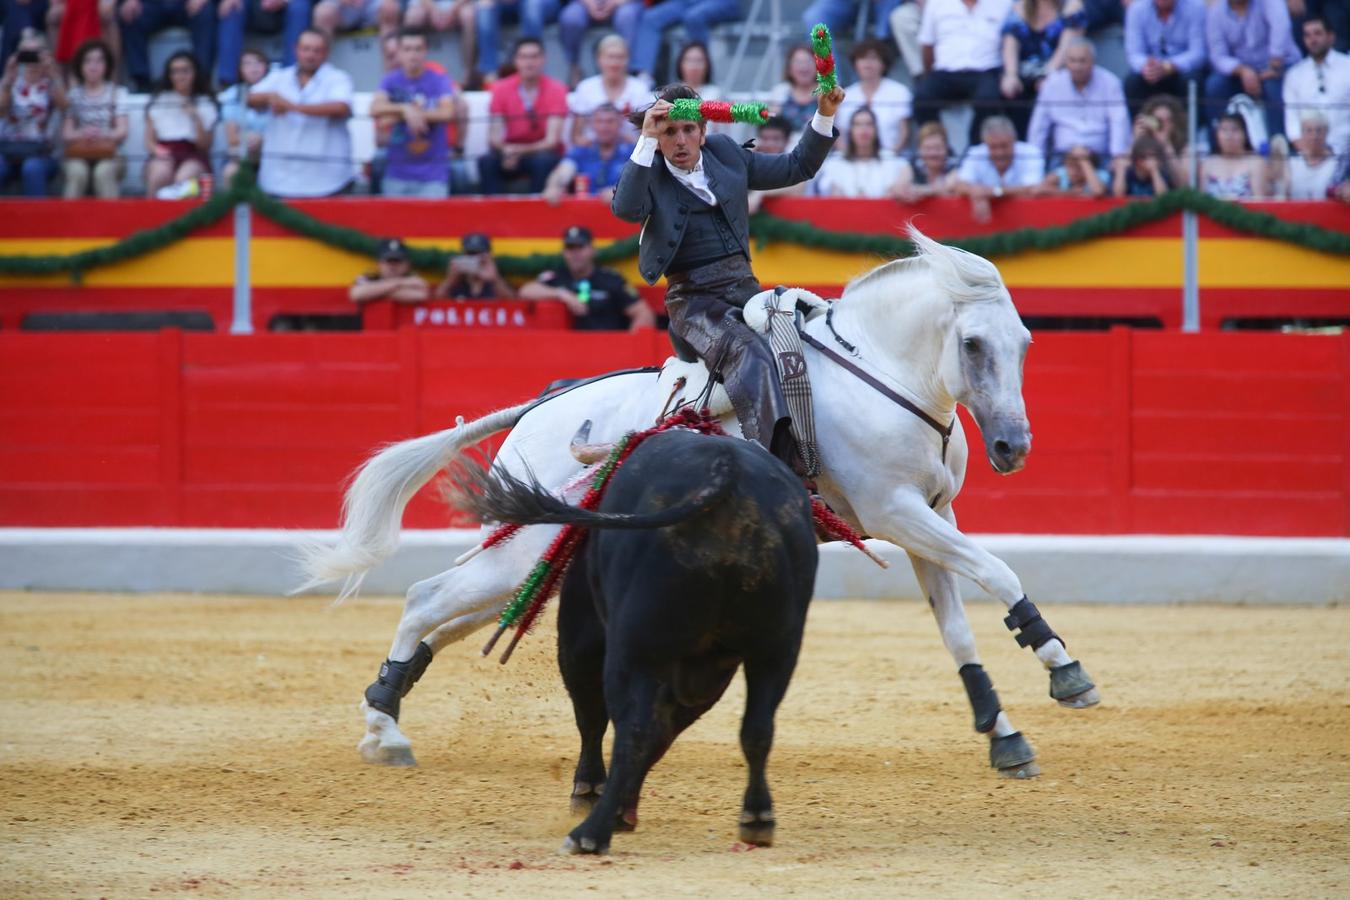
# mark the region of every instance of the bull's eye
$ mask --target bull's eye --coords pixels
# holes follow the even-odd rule
[[[964,350],[971,355],[977,355],[982,352],[983,346],[980,340],[968,337],[963,339],[962,344]]]

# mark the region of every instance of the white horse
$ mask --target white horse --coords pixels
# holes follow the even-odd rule
[[[979,423],[989,464],[1003,475],[1021,470],[1032,442],[1021,393],[1023,360],[1030,341],[995,266],[978,256],[941,245],[910,228],[917,255],[884,264],[850,283],[829,317],[815,317],[804,326],[822,469],[818,490],[843,518],[864,533],[905,548],[974,707],[976,730],[990,736],[990,763],[1005,774],[1023,777],[1039,773],[1032,749],[1003,711],[980,662],[958,588],[957,575],[968,577],[1009,608],[1008,625],[1051,673],[1051,695],[1066,706],[1083,707],[1099,702],[1093,683],[1027,599],[1014,572],[957,530],[952,502],[962,487],[969,449],[954,408],[962,403]],[[584,420],[592,420],[591,440],[605,443],[654,423],[670,394],[649,371],[603,378],[545,401],[505,409],[450,429],[389,446],[364,463],[346,496],[340,542],[333,548],[312,548],[305,562],[312,584],[346,577],[343,595],[358,589],[363,574],[395,550],[403,511],[414,494],[463,451],[492,434],[511,429],[496,459],[509,471],[560,486],[578,474],[579,465],[569,452],[569,439]],[[410,588],[389,656],[367,694],[362,755],[370,762],[413,765],[410,742],[397,726],[399,703],[438,651],[491,623],[558,529],[538,525]]]

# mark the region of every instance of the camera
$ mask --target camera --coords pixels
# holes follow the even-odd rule
[[[20,64],[35,64],[41,61],[41,55],[39,50],[31,49],[20,49],[17,53],[17,62]]]

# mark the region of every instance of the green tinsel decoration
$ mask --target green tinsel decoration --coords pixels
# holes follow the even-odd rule
[[[811,30],[811,42],[817,73],[817,87],[815,93],[826,94],[834,90],[838,85],[836,69],[832,46],[832,38],[828,25],[819,22]]]

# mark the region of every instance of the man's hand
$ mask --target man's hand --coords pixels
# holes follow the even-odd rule
[[[1149,57],[1145,63],[1141,73],[1142,76],[1147,83],[1153,84],[1165,77],[1166,73],[1164,64],[1156,58]]]
[[[429,126],[425,112],[419,107],[411,103],[403,104],[403,118],[409,129],[414,135],[419,137],[427,133]]]
[[[1257,72],[1250,67],[1243,65],[1236,70],[1242,85],[1243,90],[1252,97],[1259,100],[1262,96],[1261,79]]]
[[[282,115],[295,110],[295,104],[279,94],[273,94],[270,99],[270,109],[273,114]]]
[[[837,86],[828,93],[819,95],[818,100],[818,111],[822,116],[833,117],[844,100],[846,95],[844,91],[841,87]]]
[[[641,131],[644,137],[658,138],[661,130],[665,123],[669,113],[673,106],[670,102],[663,100],[657,100],[645,113]]]
[[[130,24],[136,21],[140,16],[142,12],[142,8],[140,0],[125,0],[118,10],[118,14],[123,22]]]
[[[1015,74],[1005,72],[1001,77],[1000,86],[1001,94],[1008,99],[1012,99],[1021,94],[1023,87],[1021,79]]]

